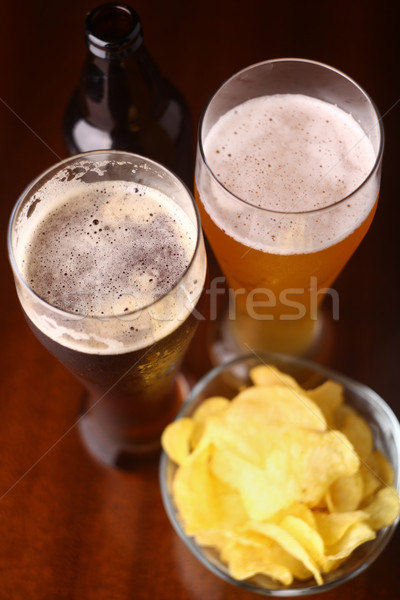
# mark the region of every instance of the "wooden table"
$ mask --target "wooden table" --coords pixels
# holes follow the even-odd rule
[[[4,244],[9,214],[20,193],[30,180],[65,154],[59,130],[64,107],[77,78],[84,55],[83,16],[96,3],[83,0],[24,0],[4,3],[2,13],[0,101],[1,229],[1,292],[0,515],[0,599],[125,599],[202,600],[241,599],[253,597],[219,580],[198,563],[174,533],[163,510],[158,483],[158,461],[145,462],[128,474],[99,465],[83,448],[75,425],[81,387],[36,341],[24,321],[15,292]],[[219,0],[138,0],[135,5],[143,21],[146,43],[163,72],[180,88],[189,102],[195,126],[208,96],[222,80],[244,66],[264,59],[287,56],[305,57],[329,63],[354,77],[374,98],[383,116],[386,140],[381,200],[372,228],[336,284],[340,299],[340,319],[333,324],[334,346],[330,361],[331,366],[375,388],[400,416],[399,374],[400,322],[400,281],[398,264],[399,160],[396,148],[400,123],[400,95],[398,57],[398,18],[394,1],[304,2],[283,0],[275,6],[265,0],[231,1]],[[366,573],[339,589],[324,594],[324,599],[393,599],[398,597],[400,538],[399,530],[381,557]],[[208,368],[201,334],[187,360],[197,378]]]

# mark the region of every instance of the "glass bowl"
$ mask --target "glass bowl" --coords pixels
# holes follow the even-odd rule
[[[214,395],[221,395],[230,399],[236,395],[240,387],[250,385],[249,372],[252,367],[261,364],[272,364],[282,371],[291,375],[305,388],[314,388],[328,379],[334,380],[342,385],[345,391],[345,402],[356,409],[361,416],[368,421],[374,436],[375,448],[380,450],[391,463],[395,474],[394,485],[400,493],[400,426],[397,418],[391,409],[378,394],[366,386],[331,370],[303,359],[273,354],[257,357],[253,355],[240,357],[213,369],[198,382],[191,392],[176,418],[191,416],[197,407],[206,399]],[[312,579],[305,581],[295,581],[288,587],[263,575],[257,575],[245,580],[238,581],[231,576],[227,567],[220,559],[217,551],[213,548],[200,546],[193,538],[186,535],[181,525],[172,494],[172,483],[177,466],[163,451],[160,462],[160,485],[165,510],[176,532],[199,561],[220,578],[240,588],[266,596],[285,597],[305,596],[320,593],[340,585],[359,574],[369,567],[385,548],[393,534],[399,519],[392,525],[376,532],[376,538],[359,546],[339,567],[323,576],[323,584],[319,585]]]

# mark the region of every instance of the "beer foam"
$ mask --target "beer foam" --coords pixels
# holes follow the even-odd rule
[[[197,184],[204,207],[214,221],[232,237],[243,243],[265,251],[285,254],[312,251],[330,246],[356,229],[366,218],[376,200],[376,193],[372,199],[368,186],[333,211],[328,208],[352,194],[365,180],[376,162],[376,155],[370,139],[352,116],[338,107],[313,97],[296,94],[278,94],[251,99],[224,114],[213,126],[204,139],[204,152],[209,168],[222,185],[245,203],[235,202],[208,176],[204,169],[197,173]],[[302,213],[324,209],[307,219]],[[256,216],[245,204],[261,209]]]
[[[26,312],[36,326],[53,339],[71,348],[87,352],[100,353],[127,352],[141,348],[167,335],[189,316],[202,290],[205,276],[205,259],[192,265],[198,241],[196,227],[177,203],[160,192],[140,184],[114,181],[103,181],[99,183],[73,185],[68,193],[53,194],[53,199],[46,198],[46,206],[34,209],[29,227],[25,224],[23,243],[17,257],[20,269],[25,280],[38,297],[58,310],[43,310],[44,305],[40,302],[23,303]],[[190,269],[189,277],[182,280]]]

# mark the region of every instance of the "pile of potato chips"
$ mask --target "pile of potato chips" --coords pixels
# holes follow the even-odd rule
[[[284,585],[290,585],[294,579],[305,580],[313,576],[318,584],[324,583],[322,575],[336,568],[361,544],[373,539],[376,531],[393,523],[400,513],[399,496],[393,485],[393,470],[386,458],[375,448],[371,428],[352,408],[344,403],[343,388],[331,380],[312,390],[304,391],[294,379],[271,366],[260,365],[250,371],[253,385],[243,390],[232,400],[217,396],[204,401],[190,418],[183,418],[172,423],[163,431],[162,444],[167,454],[178,466],[173,483],[173,495],[182,525],[188,536],[193,536],[199,544],[216,548],[234,579],[243,580],[257,574],[265,575]]]

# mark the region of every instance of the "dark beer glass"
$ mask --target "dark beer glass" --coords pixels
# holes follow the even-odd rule
[[[8,247],[18,295],[28,323],[42,344],[83,383],[87,391],[78,424],[85,443],[96,457],[109,464],[128,468],[136,462],[138,455],[158,447],[160,432],[174,415],[180,402],[184,381],[180,371],[181,362],[199,319],[206,275],[206,257],[197,208],[188,189],[173,173],[150,159],[119,151],[87,152],[68,159],[49,169],[28,186],[15,207],[9,224]]]

